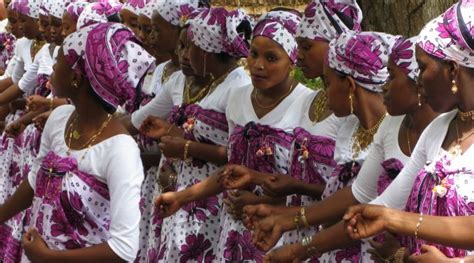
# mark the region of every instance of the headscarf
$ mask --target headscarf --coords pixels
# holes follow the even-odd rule
[[[35,19],[38,19],[39,17],[40,4],[41,0],[18,0],[16,7],[17,11],[21,13],[22,14]]]
[[[168,22],[175,26],[180,26],[180,22],[183,15],[185,16],[190,14],[194,10],[199,6],[199,0],[165,0],[160,6],[157,10],[160,15],[164,19]]]
[[[241,8],[233,11],[228,11],[223,8],[207,8],[202,10],[192,18],[188,20],[189,25],[188,32],[188,38],[196,45],[203,50],[210,53],[225,53],[231,56],[239,58],[242,57],[247,57],[249,53],[249,46],[244,35],[237,33],[237,28],[241,23],[246,22],[252,27],[253,21]]]
[[[79,29],[92,24],[99,23],[104,23],[108,22],[108,17],[113,15],[119,13],[121,9],[121,5],[116,3],[115,1],[104,1],[92,3],[86,6],[81,14],[78,19],[77,24],[77,29]]]
[[[416,82],[419,74],[419,69],[415,54],[416,45],[417,37],[407,38],[403,37],[399,37],[396,41],[389,56],[393,61],[407,76]]]
[[[262,15],[256,25],[253,31],[253,37],[262,36],[268,37],[280,45],[285,51],[288,55],[292,63],[296,63],[298,51],[298,46],[295,37],[296,31],[301,19],[299,16],[294,13],[287,11],[271,11],[266,14]]]
[[[79,17],[89,3],[87,2],[73,2],[67,6],[66,11],[73,20],[77,22]]]
[[[49,16],[53,5],[53,2],[56,0],[42,0],[40,5],[39,14],[40,15],[45,16]]]
[[[140,11],[140,15],[143,15],[150,19],[152,18],[153,13],[162,7],[164,1],[162,0],[149,0],[146,4],[144,8],[141,10]]]
[[[150,67],[154,64],[154,58],[141,47],[138,40],[130,29],[123,25],[118,23],[101,23],[95,25],[87,26],[77,31],[69,36],[64,40],[63,49],[66,61],[74,70],[78,70],[87,77],[94,92],[108,105],[115,109],[126,102],[134,100],[137,94],[137,90]]]
[[[389,55],[396,41],[401,36],[395,36],[383,33],[375,32],[358,32],[350,31],[340,35],[337,39],[332,40],[329,44],[329,48],[327,60],[329,67],[339,72],[350,76],[361,86],[371,91],[378,92],[382,92],[382,86],[386,81],[388,77],[387,63]]]
[[[461,65],[470,68],[474,68],[474,0],[461,0],[452,6],[443,14],[429,22],[420,32],[417,44],[426,52],[431,55],[444,60],[450,60],[458,62]]]
[[[306,7],[303,18],[298,28],[297,37],[308,38],[314,40],[320,40],[329,42],[334,39],[343,32],[351,31],[360,31],[363,17],[362,11],[356,1],[357,0],[312,0],[312,2]]]
[[[56,18],[61,19],[62,19],[63,15],[66,10],[66,8],[71,2],[71,0],[50,0],[48,1],[52,1],[52,7],[50,13],[50,15]]]

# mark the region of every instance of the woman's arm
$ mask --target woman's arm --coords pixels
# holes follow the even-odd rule
[[[0,224],[4,223],[17,214],[31,206],[34,194],[34,192],[29,183],[28,180],[23,180],[23,181],[18,188],[10,198],[6,200],[4,204],[0,206]]]
[[[0,105],[3,105],[9,103],[15,99],[19,97],[23,94],[23,92],[17,85],[13,84],[0,94]]]

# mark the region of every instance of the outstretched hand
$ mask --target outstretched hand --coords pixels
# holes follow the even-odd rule
[[[387,215],[388,209],[382,206],[368,205],[357,205],[349,208],[343,218],[345,222],[347,234],[353,239],[362,239],[370,237],[380,233],[384,231],[385,229],[388,217]]]

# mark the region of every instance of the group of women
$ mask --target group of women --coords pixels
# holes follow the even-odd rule
[[[468,89],[474,82],[474,0],[460,0],[438,17],[427,23],[418,36],[410,37],[362,30],[363,13],[355,0],[311,0],[303,13],[284,7],[275,8],[255,19],[240,9],[228,10],[204,0],[103,0],[91,2],[64,0],[13,0],[7,3],[8,32],[2,34],[1,57],[5,72],[0,78],[0,118],[4,124],[0,149],[0,262],[341,262],[469,262],[474,243],[471,216],[474,212],[473,170],[471,145],[474,141],[474,93]],[[313,90],[293,78],[296,67],[309,79],[322,78],[324,87]]]

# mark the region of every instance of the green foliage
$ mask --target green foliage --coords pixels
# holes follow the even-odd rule
[[[318,89],[322,89],[325,87],[321,78],[311,79],[309,79],[305,78],[303,72],[298,68],[293,71],[293,76],[297,81],[314,90]]]

